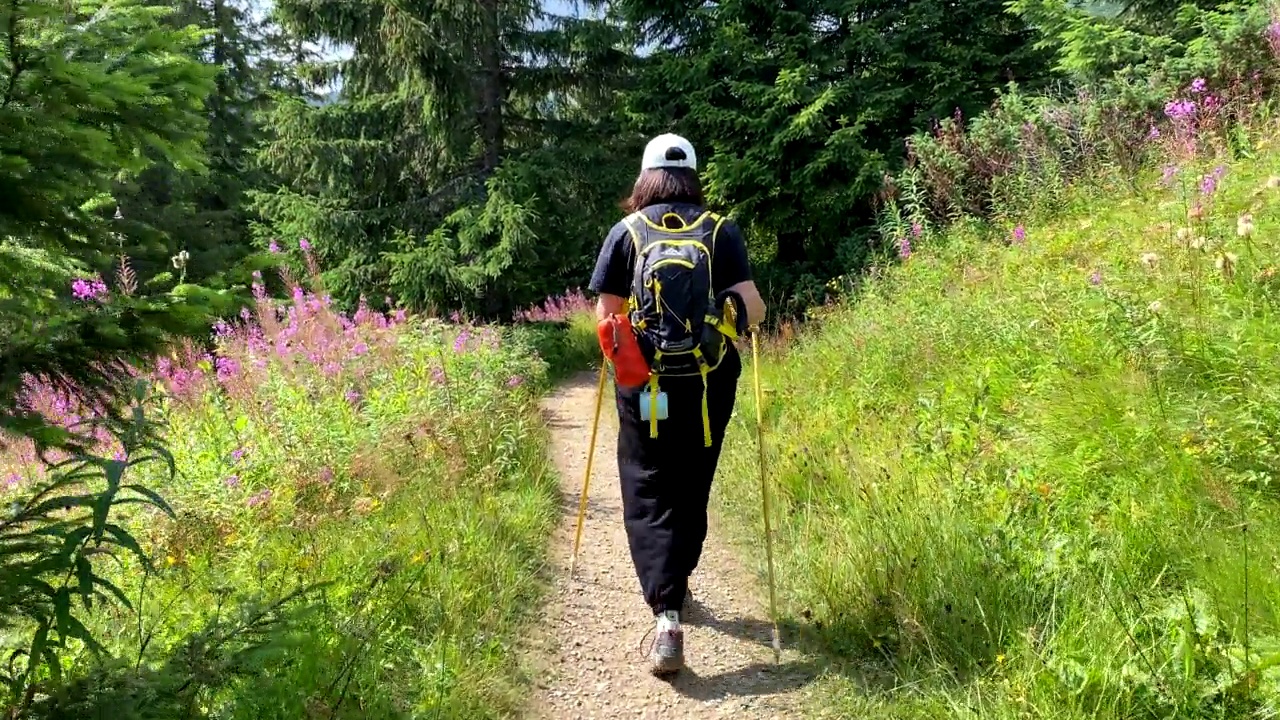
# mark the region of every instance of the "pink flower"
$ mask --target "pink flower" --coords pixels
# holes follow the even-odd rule
[[[88,279],[77,279],[73,282],[71,287],[73,296],[79,300],[96,300],[100,301],[107,293],[107,288],[100,278],[95,277]]]

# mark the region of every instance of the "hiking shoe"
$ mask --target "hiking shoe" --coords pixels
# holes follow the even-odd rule
[[[650,672],[654,675],[660,677],[671,675],[680,671],[684,666],[683,643],[683,632],[680,626],[677,611],[668,611],[658,616],[656,634],[649,654]]]

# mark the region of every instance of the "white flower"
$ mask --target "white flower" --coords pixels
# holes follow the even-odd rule
[[[1142,253],[1140,257],[1142,263],[1149,268],[1154,267],[1158,262],[1159,258],[1157,254],[1152,252]]]
[[[1254,231],[1253,219],[1251,214],[1246,213],[1238,218],[1237,223],[1237,235],[1241,237],[1248,237],[1252,235]]]
[[[1162,304],[1160,300],[1156,300],[1149,304],[1148,309],[1151,313],[1158,313],[1162,308]]]
[[[1227,252],[1219,255],[1214,263],[1216,267],[1227,280],[1233,277],[1236,264],[1238,259],[1236,255],[1232,253]]]

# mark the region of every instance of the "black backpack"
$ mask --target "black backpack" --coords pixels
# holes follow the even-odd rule
[[[712,445],[705,391],[706,375],[717,368],[725,356],[727,338],[737,338],[736,330],[727,324],[714,292],[712,266],[716,236],[725,218],[707,211],[688,225],[675,213],[667,213],[660,221],[675,217],[681,227],[668,228],[637,212],[623,220],[635,244],[635,259],[630,302],[632,324],[651,371],[649,402],[655,402],[659,377],[702,376],[704,385],[703,410],[705,445]],[[650,437],[657,437],[656,407],[650,411]]]

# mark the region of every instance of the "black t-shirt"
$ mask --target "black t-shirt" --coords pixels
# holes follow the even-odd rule
[[[601,249],[589,287],[592,292],[612,294],[626,298],[630,296],[635,259],[634,243],[625,224],[620,220],[608,234]],[[752,279],[744,237],[737,224],[726,218],[720,227],[711,250],[713,293],[718,294],[732,286]],[[688,225],[706,211],[697,205],[683,204],[662,204],[646,207],[641,212],[654,223],[661,225],[661,218],[668,213],[675,213]]]

